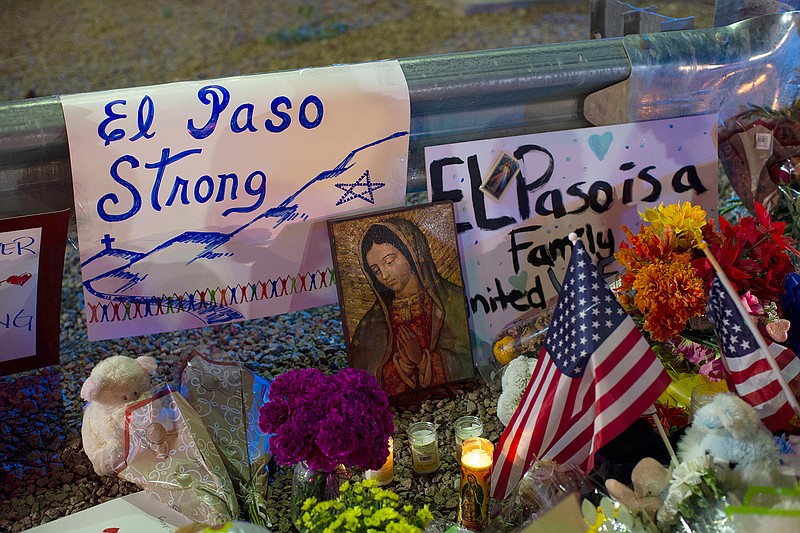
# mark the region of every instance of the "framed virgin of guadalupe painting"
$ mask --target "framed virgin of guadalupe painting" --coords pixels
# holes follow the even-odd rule
[[[458,249],[452,201],[429,204],[380,212],[353,218],[330,221],[329,227],[344,334],[350,366],[367,370],[375,376],[390,398],[474,377],[467,316],[467,307]]]

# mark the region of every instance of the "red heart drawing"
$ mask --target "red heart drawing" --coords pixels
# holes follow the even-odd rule
[[[103,533],[118,533],[119,529],[119,528],[110,527],[103,530]]]
[[[15,275],[9,276],[6,280],[8,283],[20,286],[24,285],[32,276],[30,273],[27,272],[20,275]]]

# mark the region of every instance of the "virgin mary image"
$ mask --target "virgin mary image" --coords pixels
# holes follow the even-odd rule
[[[417,225],[407,219],[395,217],[370,225],[360,240],[360,264],[376,297],[375,301],[357,324],[351,343],[351,366],[366,369],[377,378],[389,397],[474,376],[470,349],[464,292],[462,288],[442,276],[433,260],[427,238]]]

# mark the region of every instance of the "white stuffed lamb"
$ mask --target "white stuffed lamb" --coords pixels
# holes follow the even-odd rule
[[[505,367],[501,381],[502,387],[502,393],[498,399],[497,414],[499,420],[504,426],[508,425],[521,400],[523,394],[529,382],[538,359],[523,356],[514,359]]]
[[[711,402],[698,409],[678,448],[679,459],[683,462],[711,455],[722,472],[728,472],[726,481],[732,486],[744,489],[752,485],[772,486],[780,479],[779,468],[779,449],[772,435],[760,420],[754,408],[736,395],[731,393],[715,394]]]
[[[125,411],[127,407],[140,400],[150,396],[150,375],[156,372],[156,360],[149,356],[140,356],[134,359],[126,356],[116,355],[100,361],[93,369],[90,375],[83,383],[80,394],[83,399],[89,402],[85,409],[81,431],[84,450],[99,475],[113,475],[123,461],[126,452],[124,442]]]

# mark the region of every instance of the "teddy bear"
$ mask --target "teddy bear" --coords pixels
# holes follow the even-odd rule
[[[606,480],[606,489],[613,498],[632,509],[641,509],[651,517],[657,519],[660,527],[668,527],[674,523],[678,512],[677,504],[685,497],[687,479],[695,479],[690,474],[703,465],[713,466],[715,480],[722,490],[740,499],[750,486],[773,486],[790,485],[780,472],[780,451],[772,435],[760,420],[754,408],[733,393],[714,394],[711,401],[698,409],[678,446],[678,464],[674,466],[674,471],[666,469],[655,459],[645,458],[637,464],[632,473],[633,490],[613,479]]]
[[[670,481],[670,471],[653,458],[645,457],[635,465],[631,475],[633,490],[615,479],[606,479],[605,486],[610,496],[630,509],[634,510],[641,509],[653,520],[662,503],[663,494]]]
[[[510,361],[504,369],[501,381],[502,387],[502,392],[498,399],[497,410],[497,417],[504,426],[508,425],[519,404],[530,379],[538,359],[521,356]]]
[[[707,456],[712,456],[722,482],[732,490],[745,491],[750,485],[774,486],[782,477],[779,471],[780,463],[780,451],[773,436],[759,418],[754,408],[732,392],[713,395],[711,402],[699,408],[694,414],[693,421],[678,446],[678,457],[681,462],[701,459]]]
[[[83,384],[80,393],[81,398],[89,402],[84,411],[81,433],[84,449],[98,475],[114,475],[123,462],[125,457],[124,438],[125,411],[128,406],[150,396],[150,375],[155,373],[157,365],[154,357],[144,356],[133,358],[119,355],[109,357],[99,362],[93,369]]]

